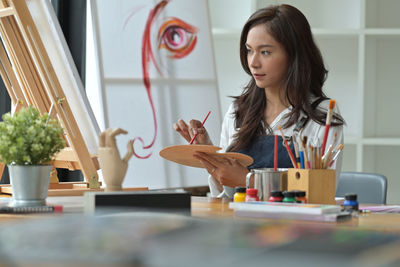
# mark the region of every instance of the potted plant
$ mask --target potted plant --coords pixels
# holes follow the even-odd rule
[[[35,107],[27,107],[12,115],[9,113],[3,115],[3,122],[0,122],[0,161],[7,165],[9,169],[10,179],[12,190],[14,206],[29,206],[46,205],[45,201],[48,193],[50,174],[52,167],[51,162],[56,154],[65,146],[65,142],[63,138],[63,130],[58,121],[52,118],[46,113],[42,115]]]

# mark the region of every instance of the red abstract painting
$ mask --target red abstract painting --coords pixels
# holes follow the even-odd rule
[[[143,138],[139,136],[133,138],[133,146],[136,141],[138,141],[142,144],[142,149],[146,151],[151,150],[143,155],[139,155],[136,151],[134,154],[137,158],[142,159],[149,158],[152,154],[151,149],[155,143],[158,131],[157,116],[152,95],[151,86],[151,81],[149,73],[151,63],[162,77],[163,73],[157,63],[153,50],[152,38],[153,34],[152,29],[155,21],[159,19],[165,7],[172,0],[162,0],[151,9],[148,15],[142,37],[142,49],[141,53],[142,65],[142,76],[143,82],[147,95],[152,114],[154,128],[154,132],[150,143],[146,144]],[[157,35],[157,50],[165,49],[168,53],[168,57],[171,59],[181,59],[189,55],[195,48],[197,41],[197,37],[198,29],[194,26],[176,17],[166,17],[156,33]],[[142,7],[137,7],[128,17],[125,23],[124,27],[135,13],[139,11]]]

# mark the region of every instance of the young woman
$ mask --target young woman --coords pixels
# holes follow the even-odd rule
[[[249,82],[240,96],[235,97],[224,118],[222,128],[220,144],[224,151],[232,151],[244,153],[253,157],[254,163],[249,168],[273,167],[274,135],[280,135],[278,125],[282,128],[285,136],[291,137],[297,128],[302,128],[301,135],[306,136],[313,146],[321,145],[323,138],[327,111],[329,104],[329,100],[323,92],[322,88],[327,76],[327,72],[325,68],[321,54],[313,39],[309,23],[303,14],[293,6],[287,5],[279,5],[260,9],[250,16],[242,30],[240,42],[240,56],[242,67],[251,77]],[[211,195],[221,197],[232,197],[234,186],[245,186],[245,178],[249,170],[238,162],[229,158],[224,162],[219,162],[199,151],[195,155],[205,166],[210,175],[209,180]],[[196,144],[212,144],[206,131],[198,120],[191,120],[188,125],[182,119],[173,125],[175,130],[188,141],[197,133]],[[335,107],[327,144],[334,143],[334,132],[337,133],[335,144],[343,143],[343,127],[344,121]],[[287,152],[279,141],[280,145],[278,163],[280,168],[293,167]],[[336,169],[337,182],[340,173],[341,165],[341,155],[332,167]],[[302,121],[305,125],[300,125],[298,121]]]

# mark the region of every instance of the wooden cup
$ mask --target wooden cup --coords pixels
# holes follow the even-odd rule
[[[293,190],[301,190],[306,192],[306,196],[308,200],[308,203],[321,204],[335,204],[336,184],[335,178],[336,180],[335,170],[327,169],[288,169],[288,191]]]

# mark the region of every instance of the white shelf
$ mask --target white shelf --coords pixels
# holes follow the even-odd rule
[[[363,171],[366,172],[379,173],[385,175],[388,179],[387,204],[399,204],[399,197],[400,179],[398,179],[398,156],[400,152],[400,147],[395,145],[395,147],[384,145],[365,145],[364,150],[365,156],[363,160]]]
[[[344,138],[346,146],[347,145],[370,145],[389,146],[400,146],[400,137],[398,138],[362,138],[353,136],[349,136],[345,135]]]
[[[372,145],[389,146],[400,146],[400,138],[363,138],[362,140],[362,144],[367,145]]]
[[[307,18],[312,28],[337,28],[356,29],[360,28],[361,15],[360,4],[361,0],[285,0],[279,1],[263,0],[258,0],[256,5],[258,9],[273,4],[282,3],[292,5],[301,10]]]
[[[366,29],[362,30],[362,34],[363,33],[367,35],[379,35],[377,36],[384,35],[395,35],[393,36],[399,35],[400,37],[400,29],[396,29],[384,28],[381,29],[377,28],[369,28],[371,29]]]
[[[400,8],[400,1],[396,0],[365,0],[366,16],[366,28],[400,28],[399,12]]]
[[[248,78],[242,69],[239,60],[239,40],[242,26],[249,16],[257,9],[273,4],[285,3],[295,6],[303,12],[309,21],[316,41],[321,50],[329,73],[324,89],[328,96],[337,100],[340,110],[347,123],[344,129],[345,135],[345,143],[343,165],[343,171],[357,171],[383,173],[389,180],[388,203],[400,203],[400,182],[396,169],[397,159],[400,152],[400,121],[396,111],[400,97],[400,20],[398,14],[400,7],[400,0],[309,0],[260,0],[246,1],[236,0],[231,4],[231,0],[209,0],[210,5],[216,8],[211,13],[211,18],[216,56],[217,71],[222,108],[225,112],[232,100],[226,96],[239,95]],[[223,5],[236,5],[232,12],[227,12]]]
[[[368,138],[372,137],[385,138],[395,138],[400,136],[400,130],[399,117],[396,111],[400,97],[400,92],[399,88],[400,80],[399,70],[400,54],[400,36],[366,36],[365,49],[366,53],[365,60],[365,86],[364,90],[365,96],[364,101],[365,105],[364,110],[364,137]]]

